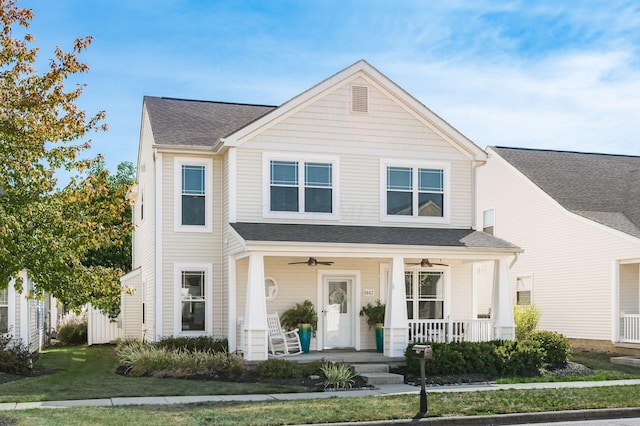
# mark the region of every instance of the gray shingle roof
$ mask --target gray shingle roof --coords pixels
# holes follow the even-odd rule
[[[218,139],[226,136],[236,131],[276,108],[275,106],[256,105],[216,102],[190,100],[144,96],[144,104],[148,112],[155,143],[160,145],[203,146],[213,146]]]
[[[636,156],[614,155],[500,147],[490,147],[521,172],[534,183],[569,211],[636,237],[640,238],[640,157]]]
[[[416,228],[364,226],[289,224],[258,223],[231,223],[232,228],[246,241],[289,242],[295,243],[300,242],[396,245],[427,246],[472,248],[507,249],[520,250],[517,246],[487,234],[469,229]]]

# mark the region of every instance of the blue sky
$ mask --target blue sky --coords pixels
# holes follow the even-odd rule
[[[138,0],[19,0],[19,5],[35,10],[31,28],[43,61],[51,57],[55,45],[70,49],[75,38],[91,34],[96,40],[81,57],[92,69],[78,80],[88,84],[79,104],[90,113],[106,109],[109,132],[94,135],[90,154],[103,153],[111,169],[121,161],[136,161],[143,95],[275,105],[280,104],[358,60],[364,58],[480,146],[498,145],[640,155],[640,7],[637,1],[610,0],[598,1],[460,1],[302,0],[296,1]]]

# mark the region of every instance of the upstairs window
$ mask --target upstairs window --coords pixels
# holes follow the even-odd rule
[[[212,194],[211,189],[211,185],[212,161],[205,159],[191,159],[178,157],[176,160],[175,170],[176,188],[175,225],[176,231],[191,231],[195,232],[210,231],[212,222],[211,213]]]
[[[491,235],[494,235],[495,218],[495,214],[494,209],[488,209],[490,210],[485,210],[483,213],[483,232],[487,233]]]
[[[424,218],[428,221],[443,221],[448,219],[447,202],[447,167],[431,167],[392,165],[384,165],[383,171],[385,178],[383,205],[385,214],[383,215],[387,220],[409,218],[409,220]]]
[[[335,200],[336,192],[334,180],[334,162],[326,161],[300,161],[278,160],[268,160],[268,205],[265,211],[266,215],[277,216],[302,217],[319,214],[324,215],[332,215],[336,212]]]

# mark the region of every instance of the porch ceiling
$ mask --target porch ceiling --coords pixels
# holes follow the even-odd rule
[[[232,228],[247,242],[331,243],[336,244],[393,245],[486,249],[499,249],[520,252],[520,248],[508,242],[485,233],[469,229],[431,228],[326,225],[292,224],[262,223],[231,223]]]

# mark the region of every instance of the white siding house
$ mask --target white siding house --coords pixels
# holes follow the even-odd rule
[[[640,275],[640,174],[640,157],[496,147],[490,147],[488,163],[478,170],[478,222],[493,218],[492,228],[495,236],[509,240],[525,250],[511,270],[512,297],[522,303],[534,303],[541,311],[541,328],[559,332],[574,340],[577,345],[605,349],[624,346],[640,348]]]
[[[385,355],[401,356],[409,341],[504,338],[514,336],[509,281],[509,266],[520,249],[513,244],[475,230],[476,170],[486,159],[487,153],[365,61],[359,61],[277,107],[150,97],[144,97],[137,176],[133,265],[140,272],[123,278],[123,284],[138,288],[137,296],[123,295],[123,335],[136,335],[141,327],[142,338],[153,340],[170,335],[207,335],[229,339],[229,346],[251,360],[267,359],[267,313],[281,312],[307,299],[312,301],[320,316],[311,350],[323,351],[335,348],[375,349],[374,336],[358,313],[363,305],[379,299],[386,303]],[[479,294],[473,264],[478,261],[490,261],[495,267],[490,295]],[[491,317],[478,319],[478,300],[491,300]]]

